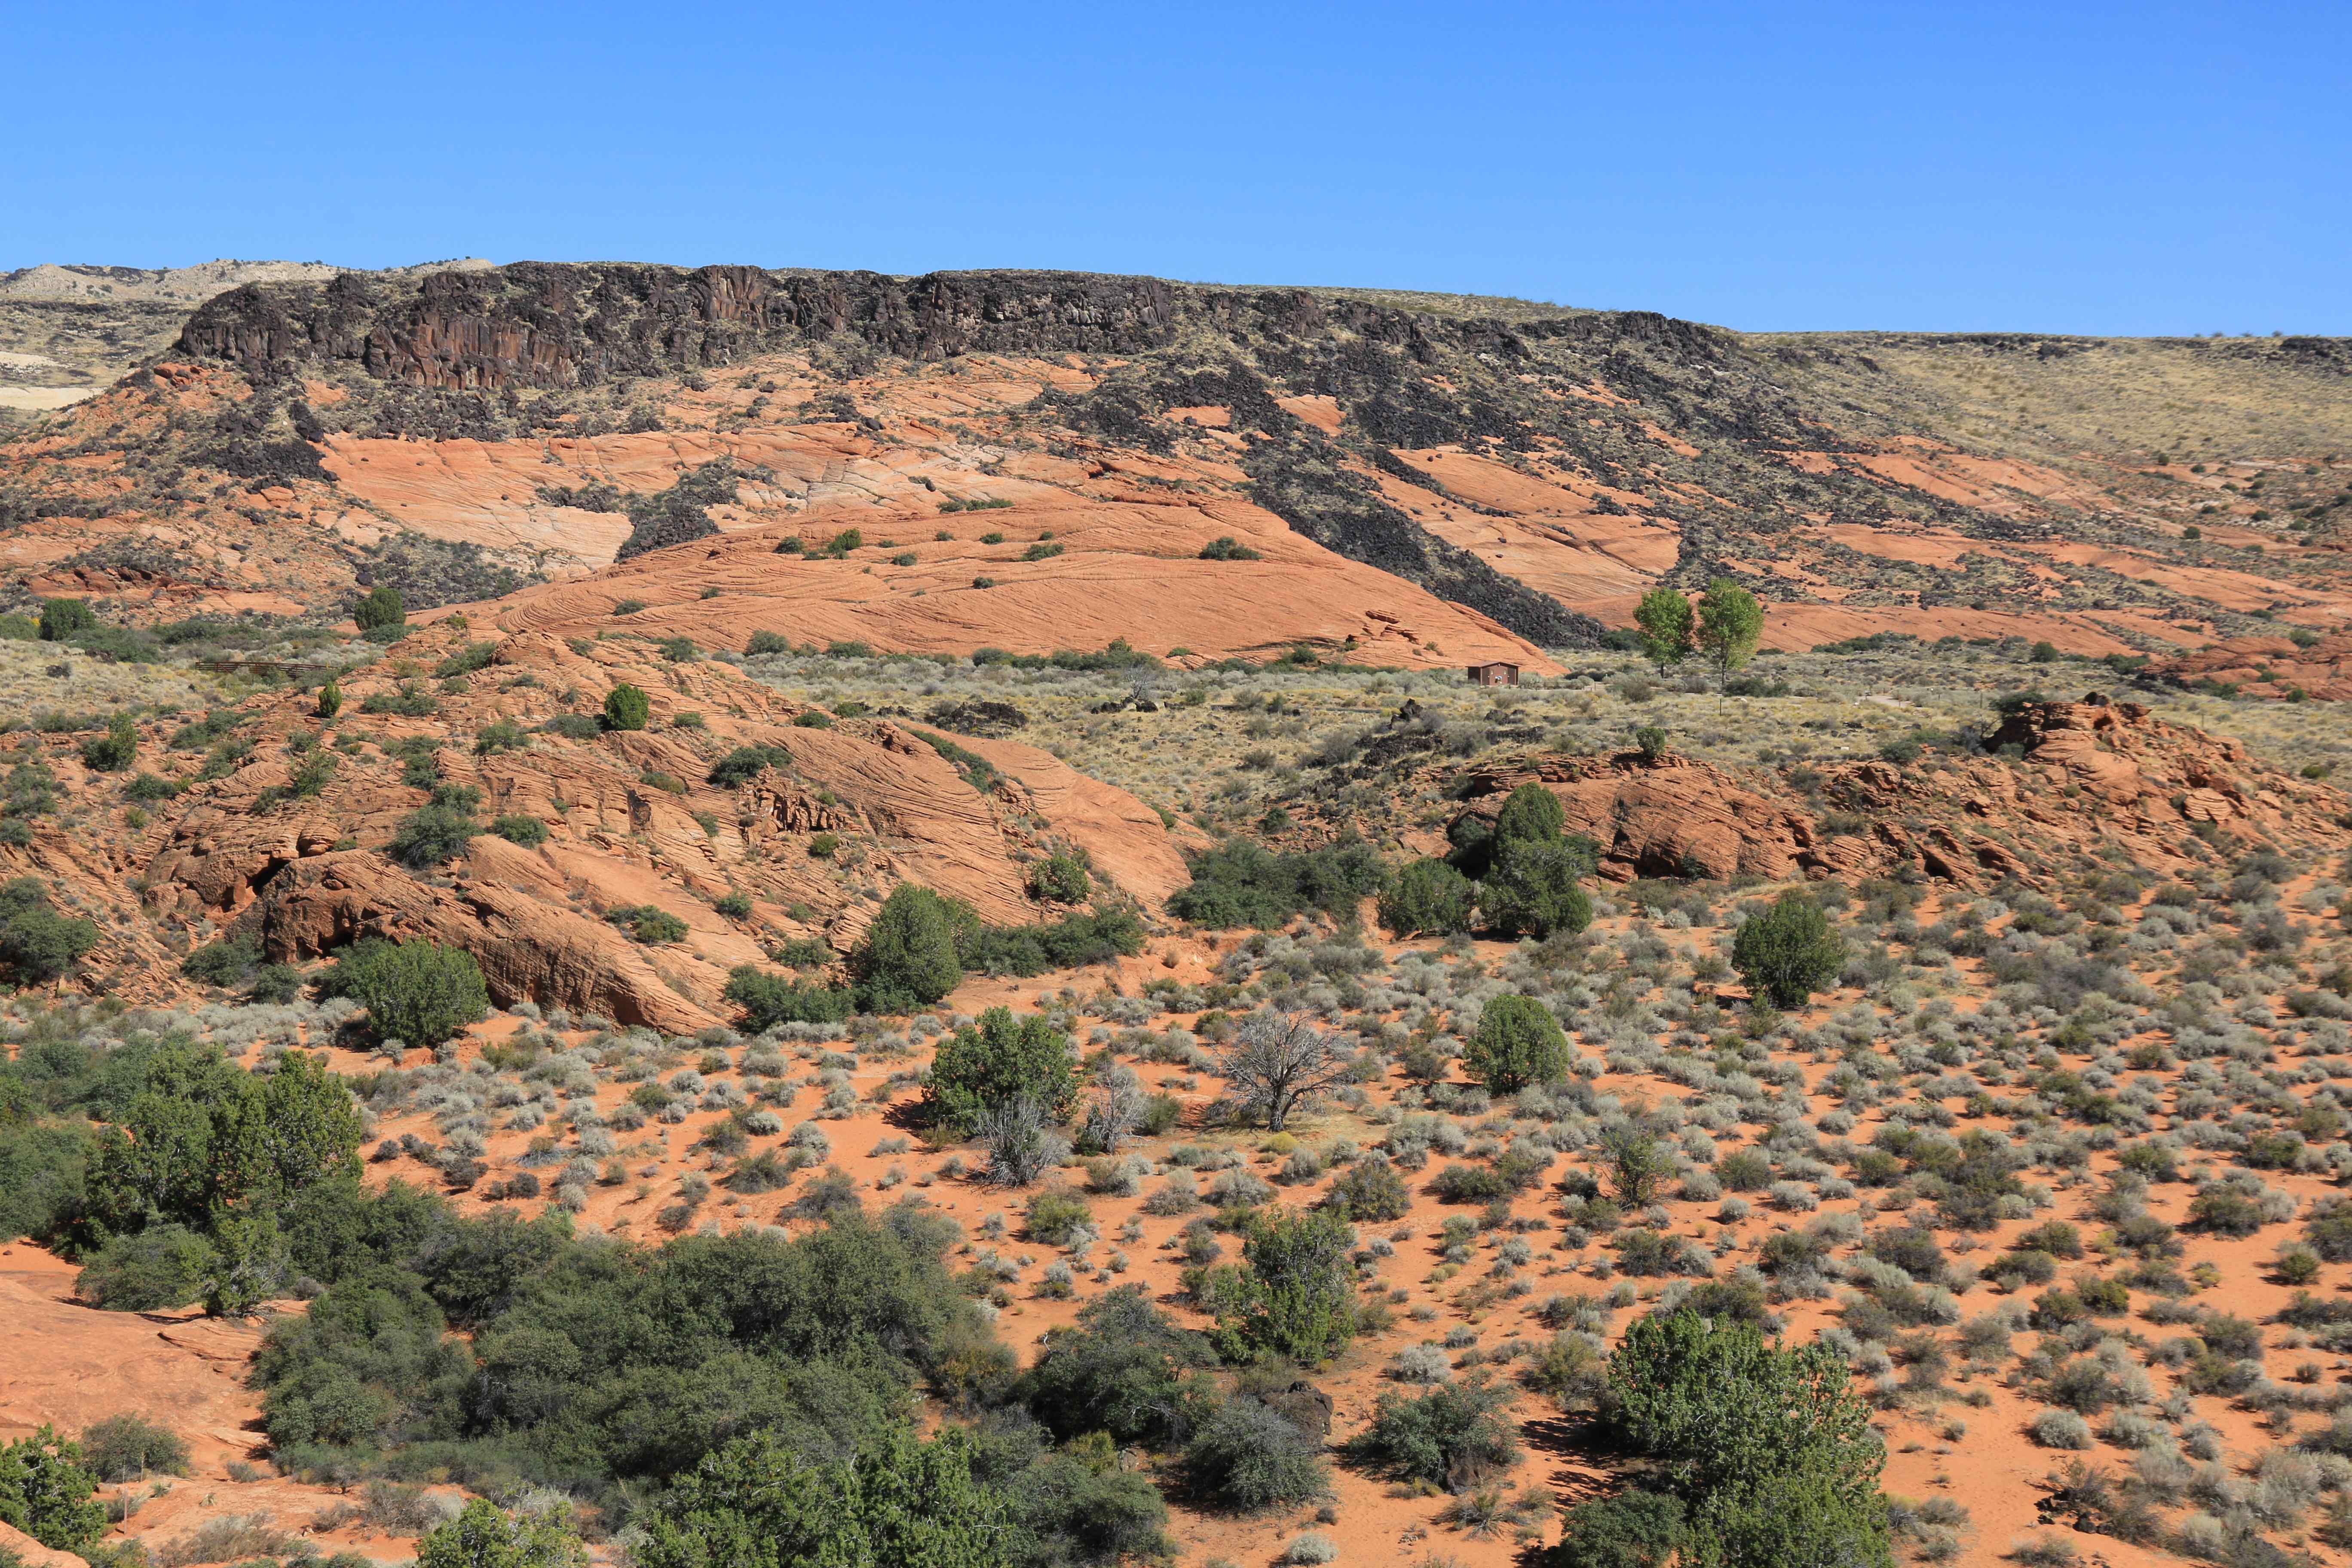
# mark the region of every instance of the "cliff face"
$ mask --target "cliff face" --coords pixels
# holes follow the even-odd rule
[[[195,311],[178,340],[182,353],[227,361],[265,378],[325,361],[357,362],[371,376],[422,389],[574,388],[611,379],[720,366],[794,343],[845,340],[875,352],[919,361],[963,353],[1131,353],[1167,342],[1176,316],[1171,286],[1161,279],[1047,272],[947,274],[902,280],[871,273],[773,273],[754,268],[524,263],[488,271],[431,275],[413,290],[388,289],[352,274],[321,284],[250,285],[222,295]]]

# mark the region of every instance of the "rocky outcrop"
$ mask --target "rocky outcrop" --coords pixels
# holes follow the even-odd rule
[[[1181,836],[1126,793],[1076,773],[1049,754],[999,742],[998,775],[965,774],[919,735],[886,718],[855,718],[803,728],[802,706],[719,661],[672,662],[636,638],[568,641],[532,632],[470,645],[462,631],[416,629],[383,664],[343,677],[346,717],[321,754],[313,698],[291,691],[252,698],[223,730],[210,768],[196,750],[167,751],[167,726],[143,734],[141,766],[184,786],[126,814],[116,780],[82,770],[70,736],[57,736],[49,754],[64,792],[91,805],[35,819],[31,846],[0,848],[5,875],[35,874],[104,933],[88,972],[126,1000],[161,1001],[188,990],[180,958],[226,931],[257,936],[271,962],[307,963],[364,937],[440,942],[474,953],[499,1004],[528,1001],[685,1034],[722,1020],[728,973],[793,938],[852,944],[892,885],[911,879],[962,900],[992,924],[1025,924],[1054,913],[1027,896],[1028,864],[1064,845],[1087,848],[1100,873],[1101,898],[1155,905],[1185,881]],[[476,837],[439,863],[403,864],[394,839],[437,788],[474,818]],[[637,732],[546,726],[562,713],[584,721],[623,680],[648,692],[653,723]],[[605,916],[652,905],[685,926],[678,940],[643,944]],[[517,843],[488,830],[499,817],[530,818],[546,831]],[[766,761],[746,776],[714,766],[747,746]],[[468,675],[434,681],[433,669],[459,652]]]
[[[720,365],[789,343],[844,340],[889,354],[925,360],[970,353],[1127,353],[1166,342],[1174,321],[1171,285],[1157,279],[1038,271],[940,274],[901,279],[866,272],[774,272],[735,265],[687,269],[653,265],[520,263],[490,270],[431,274],[413,291],[384,289],[354,273],[320,283],[247,285],[213,300],[191,317],[177,343],[183,353],[226,360],[267,377],[323,362],[356,361],[373,377],[421,388],[467,390],[592,385],[611,378]]]
[[[1511,790],[1529,782],[1542,784],[1562,801],[1567,833],[1591,837],[1601,848],[1601,875],[1621,882],[1642,877],[1726,877],[1742,875],[1774,880],[1796,877],[1809,865],[1822,864],[1814,824],[1804,812],[1758,795],[1712,766],[1670,754],[1650,763],[1633,752],[1610,757],[1542,757],[1524,766],[1479,771],[1465,781],[1463,791],[1475,802],[1465,815],[1490,823]]]
[[[1460,816],[1490,825],[1512,788],[1538,783],[1562,801],[1567,832],[1589,836],[1600,847],[1600,876],[1619,882],[1647,877],[1750,877],[1766,880],[1914,875],[1979,889],[2011,881],[2038,887],[2059,867],[2113,847],[2151,869],[2196,858],[2190,837],[2218,829],[2235,838],[2318,849],[2340,841],[2345,795],[2253,760],[2237,742],[2157,719],[2144,707],[2093,693],[2081,701],[2017,704],[1980,752],[1940,753],[1908,765],[1873,759],[1820,769],[1802,790],[1774,771],[1735,772],[1677,757],[1536,755],[1491,763],[1459,778],[1453,789],[1469,803]]]
[[[433,942],[465,949],[478,960],[494,1004],[503,1006],[522,1001],[606,1015],[623,1025],[643,1025],[674,1034],[693,1032],[722,1021],[716,992],[700,998],[680,994],[636,945],[616,928],[512,889],[476,881],[447,889],[418,881],[374,853],[345,852],[309,858],[269,882],[247,926],[259,935],[272,962],[295,962],[321,956],[361,938]]]

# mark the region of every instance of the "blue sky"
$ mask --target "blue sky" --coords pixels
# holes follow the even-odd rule
[[[451,256],[859,267],[894,272],[999,266],[1063,267],[1237,282],[1332,283],[1518,295],[1576,305],[1650,309],[1751,330],[1813,328],[2352,334],[2352,5],[341,5],[0,4],[10,155],[0,163],[0,268],[51,260],[173,266],[226,255],[386,265]]]

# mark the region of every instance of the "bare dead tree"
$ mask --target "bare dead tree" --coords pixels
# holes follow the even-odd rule
[[[1315,1026],[1307,1016],[1262,1013],[1243,1021],[1219,1059],[1217,1071],[1233,1083],[1243,1104],[1254,1113],[1265,1113],[1271,1131],[1282,1131],[1288,1115],[1304,1100],[1311,1100],[1346,1079],[1349,1065],[1334,1037]]]

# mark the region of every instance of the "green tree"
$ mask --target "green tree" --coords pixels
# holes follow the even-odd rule
[[[1496,816],[1495,837],[1498,856],[1505,847],[1519,843],[1549,843],[1559,840],[1565,830],[1565,810],[1557,794],[1538,784],[1528,784],[1515,788]]]
[[[1645,593],[1634,612],[1643,654],[1662,669],[1688,657],[1694,647],[1695,616],[1690,600],[1680,591],[1662,586]]]
[[[1057,1122],[1067,1118],[1078,1096],[1078,1084],[1068,1037],[1040,1014],[1016,1017],[1007,1007],[987,1008],[976,1024],[959,1030],[939,1047],[925,1082],[925,1107],[933,1119],[968,1136],[987,1112],[1017,1099],[1029,1099]]]
[[[624,682],[616,685],[607,693],[603,710],[605,726],[614,731],[636,731],[646,730],[650,719],[650,702],[646,693],[633,684]]]
[[[861,1002],[873,1012],[908,1013],[944,998],[962,980],[962,968],[957,952],[957,912],[936,892],[913,883],[900,883],[878,910],[853,962]]]
[[[1499,931],[1520,932],[1541,939],[1558,932],[1577,933],[1588,928],[1593,916],[1591,899],[1577,883],[1593,868],[1589,840],[1555,838],[1549,841],[1528,839],[1505,842],[1482,886],[1480,903],[1488,923]]]
[[[129,713],[117,713],[110,719],[104,734],[81,743],[80,755],[84,765],[97,772],[121,772],[128,770],[138,759],[138,734],[135,722]]]
[[[1039,1421],[1063,1441],[1092,1432],[1107,1432],[1119,1443],[1160,1447],[1180,1433],[1193,1383],[1190,1373],[1213,1361],[1202,1337],[1178,1326],[1139,1286],[1126,1285],[1098,1296],[1081,1310],[1076,1325],[1050,1330],[1042,1341],[1036,1362],[1024,1378],[1019,1391]]]
[[[406,618],[404,598],[395,588],[387,584],[374,587],[355,603],[352,613],[354,623],[362,634],[386,630],[404,626]]]
[[[80,1447],[45,1425],[32,1435],[0,1447],[0,1520],[53,1550],[81,1552],[96,1541],[107,1527],[105,1506],[91,1500],[98,1481],[83,1465]]]
[[[39,640],[64,641],[79,633],[95,628],[100,624],[95,614],[86,601],[73,598],[56,598],[43,601],[38,626]]]
[[[1696,642],[1717,672],[1719,684],[1727,680],[1728,672],[1746,664],[1758,649],[1764,624],[1764,610],[1757,599],[1730,578],[1721,577],[1712,580],[1697,603]]]
[[[1394,935],[1435,934],[1450,935],[1469,931],[1474,922],[1476,893],[1475,884],[1454,866],[1440,858],[1423,858],[1402,868],[1379,900],[1380,920]]]
[[[359,944],[338,966],[336,984],[362,1005],[379,1038],[399,1038],[411,1046],[437,1046],[485,1015],[488,1007],[487,988],[478,964],[465,950],[427,942],[402,943],[374,942]]]
[[[1550,1009],[1530,996],[1506,994],[1486,1002],[1477,1027],[1463,1053],[1465,1069],[1495,1094],[1511,1094],[1533,1083],[1554,1083],[1566,1076],[1573,1056],[1564,1033]]]
[[[17,878],[0,885],[0,958],[23,983],[43,983],[58,978],[102,939],[99,926],[88,920],[60,916],[52,909],[46,886],[35,878]]]
[[[1802,1006],[1814,993],[1827,987],[1841,972],[1846,947],[1816,900],[1793,889],[1784,893],[1768,909],[1743,922],[1734,941],[1733,966],[1758,994],[1783,1009]]]
[[[1219,1350],[1230,1359],[1244,1362],[1276,1355],[1308,1366],[1323,1362],[1344,1347],[1356,1331],[1349,1250],[1355,1235],[1345,1215],[1330,1210],[1275,1210],[1254,1213],[1244,1236],[1244,1270],[1220,1269],[1212,1291]]]
[[[321,719],[333,719],[339,714],[343,703],[343,695],[338,683],[331,679],[320,689],[316,706],[316,716]]]
[[[416,1568],[587,1568],[587,1552],[566,1520],[551,1513],[536,1516],[509,1514],[483,1499],[470,1500],[459,1514],[430,1531],[417,1542]]]
[[[970,1440],[951,1427],[927,1444],[897,1428],[844,1464],[811,1465],[769,1431],[731,1441],[682,1477],[643,1514],[646,1538],[631,1552],[639,1568],[1001,1568],[1009,1562],[1013,1516],[1006,1498],[973,1479]],[[419,1568],[444,1568],[421,1559]]]
[[[1886,1563],[1888,1560],[1885,1500],[1876,1485],[1885,1455],[1841,1356],[1823,1344],[1784,1350],[1748,1321],[1706,1319],[1688,1310],[1641,1319],[1630,1326],[1611,1362],[1606,1421],[1620,1442],[1656,1461],[1660,1489],[1680,1500],[1687,1511],[1685,1560],[1703,1563]]]

